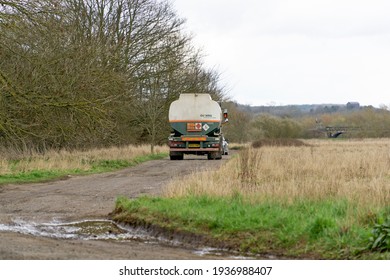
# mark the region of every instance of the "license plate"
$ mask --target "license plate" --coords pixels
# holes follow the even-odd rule
[[[188,147],[191,148],[200,148],[200,144],[189,144]]]

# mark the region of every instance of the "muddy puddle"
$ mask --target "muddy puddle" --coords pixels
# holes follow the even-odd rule
[[[22,220],[15,220],[9,224],[0,224],[0,232],[14,232],[22,234],[26,234],[35,236],[62,239],[93,240],[109,240],[121,242],[132,241],[130,240],[148,243],[163,244],[169,246],[186,246],[180,242],[180,241],[153,236],[145,230],[138,228],[134,228],[121,225],[109,220],[85,220],[65,223],[57,221],[46,223],[27,222]],[[222,256],[235,259],[247,259],[252,257],[245,256],[241,256],[237,254],[216,248],[207,247],[193,249],[193,254],[200,256]]]
[[[88,220],[66,223],[56,222],[56,221],[48,223],[40,223],[28,222],[20,220],[16,220],[8,225],[0,224],[0,231],[16,232],[18,233],[44,237],[67,239],[90,240],[115,240],[144,239],[147,237],[146,233],[140,230],[130,230],[120,226],[112,221],[106,220]]]

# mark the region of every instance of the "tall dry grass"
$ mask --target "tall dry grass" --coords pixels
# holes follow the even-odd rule
[[[202,195],[229,196],[239,193],[249,200],[255,202],[270,200],[289,202],[300,200],[311,200],[344,199],[359,205],[373,207],[381,207],[390,205],[390,139],[378,139],[374,140],[356,140],[342,141],[316,140],[304,141],[309,145],[300,147],[290,146],[263,146],[257,149],[252,147],[243,150],[218,170],[193,174],[185,178],[173,182],[165,189],[165,195],[171,197],[185,196],[189,194]]]
[[[150,154],[150,146],[146,145],[137,146],[133,145],[128,146],[94,149],[83,151],[75,151],[59,150],[61,151],[50,150],[43,154],[32,151],[26,153],[16,152],[13,150],[2,150],[0,156],[0,175],[37,170],[73,170],[77,169],[82,170],[87,170],[91,169],[93,163],[103,160],[131,160],[137,157],[148,155]],[[155,149],[155,153],[168,153],[168,147],[164,146],[157,146]]]

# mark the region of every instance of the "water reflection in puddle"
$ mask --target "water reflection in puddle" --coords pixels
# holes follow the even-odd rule
[[[0,231],[16,232],[19,233],[45,237],[67,239],[94,240],[117,240],[140,239],[146,239],[147,235],[145,231],[134,229],[128,229],[108,220],[85,220],[76,222],[66,223],[55,222],[49,223],[37,223],[18,220],[8,225],[0,224]]]
[[[42,223],[28,222],[21,220],[15,220],[10,224],[0,224],[0,232],[13,232],[41,237],[45,237],[63,239],[92,240],[109,240],[122,241],[135,240],[150,244],[163,244],[171,246],[182,246],[182,243],[171,239],[169,240],[163,238],[150,235],[148,232],[140,228],[126,227],[109,220],[87,220],[65,223],[56,221],[49,223]],[[205,248],[199,248],[194,250],[193,253],[200,256],[212,255],[217,256],[222,256],[242,259],[247,257],[235,256],[226,251],[214,248],[207,247]]]

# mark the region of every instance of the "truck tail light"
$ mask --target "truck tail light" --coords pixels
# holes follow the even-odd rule
[[[185,145],[185,144],[184,142],[176,141],[170,141],[169,143],[169,147],[181,147]]]

